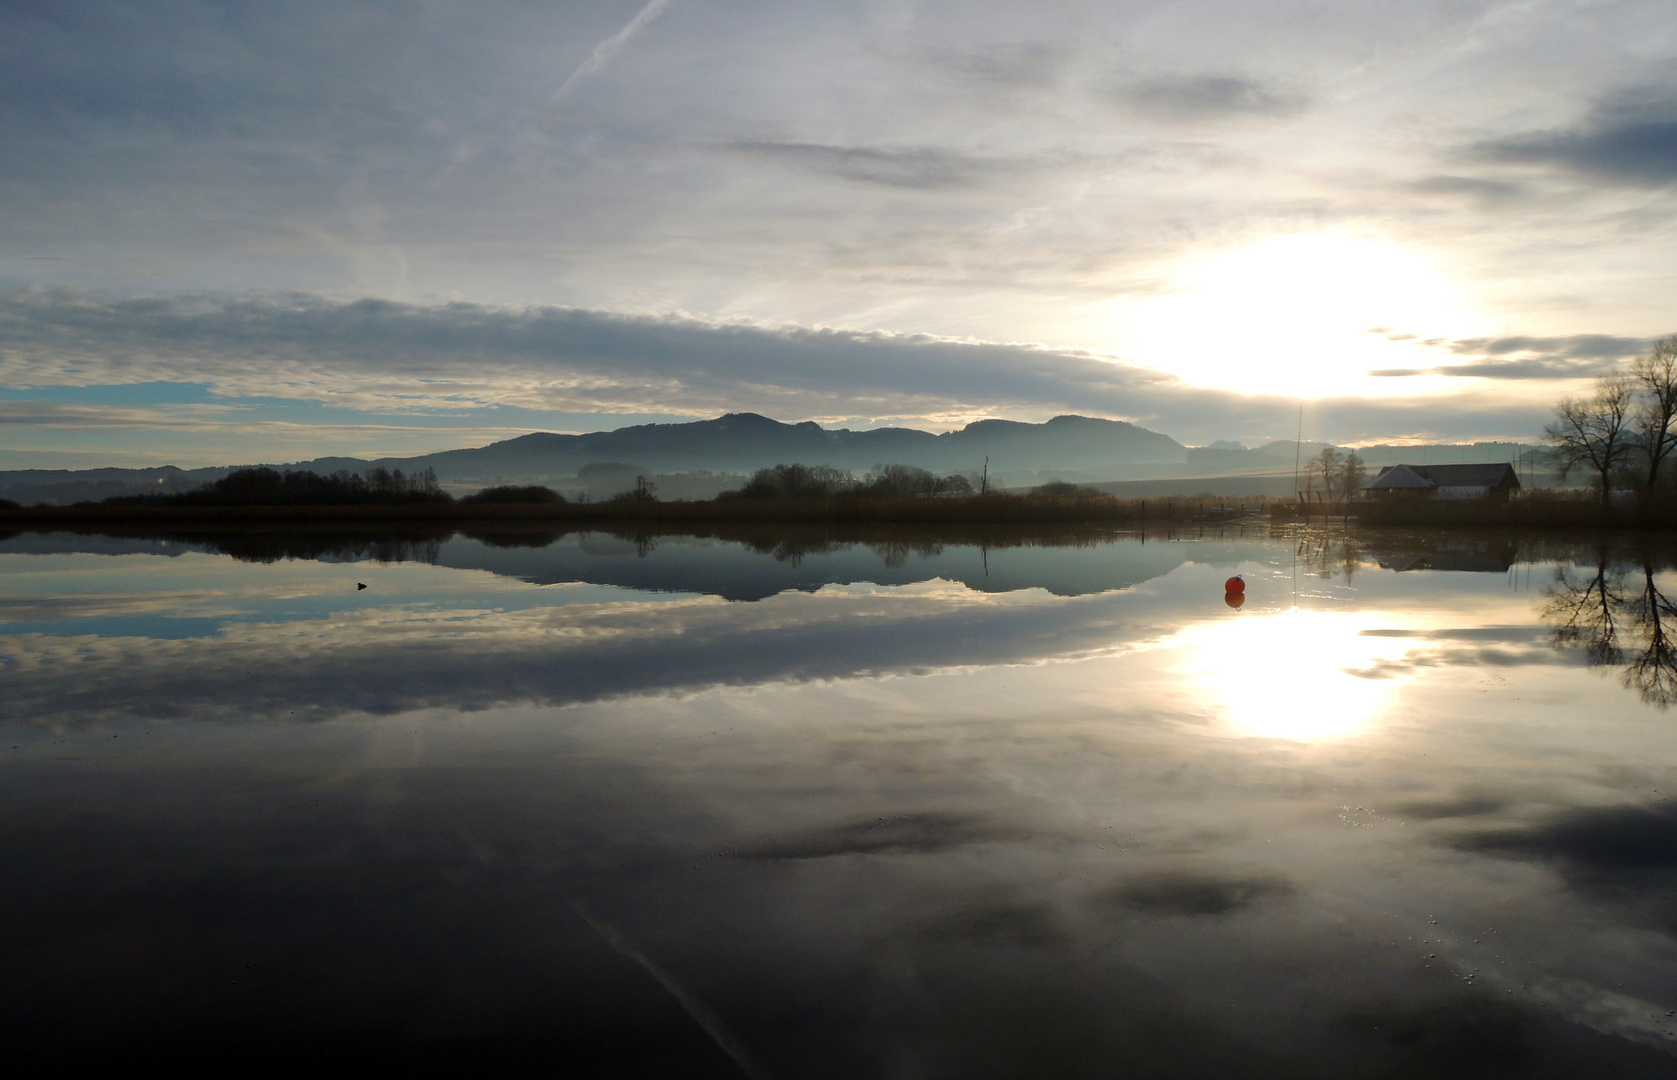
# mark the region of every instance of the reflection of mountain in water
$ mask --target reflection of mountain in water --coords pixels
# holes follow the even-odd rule
[[[79,726],[121,716],[203,720],[269,718],[312,721],[353,713],[386,714],[436,706],[471,711],[514,701],[562,705],[626,696],[849,678],[856,675],[1019,663],[1085,653],[1158,631],[1158,624],[1124,592],[1065,599],[1019,592],[1003,600],[953,585],[926,589],[860,590],[819,597],[791,590],[756,604],[731,604],[714,597],[630,595],[617,599],[496,609],[472,594],[460,608],[392,605],[369,620],[337,618],[232,624],[219,634],[181,638],[0,637],[0,665],[25,652],[33,662],[8,670],[7,693],[0,696],[0,722]]]
[[[800,530],[796,526],[781,530],[733,529],[708,535],[589,532],[456,533],[452,528],[370,532],[275,532],[271,531],[177,532],[163,538],[25,534],[0,542],[0,552],[28,553],[177,554],[199,550],[263,564],[285,559],[419,561],[456,569],[485,571],[541,585],[582,582],[656,592],[697,593],[750,602],[791,590],[811,592],[829,585],[905,585],[936,579],[958,581],[977,591],[997,593],[1037,587],[1063,597],[1123,589],[1167,573],[1189,559],[1235,561],[1239,556],[1213,542],[1186,545],[1163,540],[1141,543],[1106,532],[1067,530],[846,531]]]
[[[0,554],[46,554],[151,555],[176,556],[192,552],[226,555],[240,562],[271,563],[292,559],[310,559],[333,562],[373,561],[386,562],[436,562],[439,545],[453,534],[453,529],[420,526],[398,530],[289,532],[259,529],[235,530],[173,530],[166,533],[117,536],[63,532],[29,532],[0,536]]]
[[[905,539],[867,542],[836,540],[754,543],[695,537],[628,538],[594,533],[564,536],[541,548],[505,548],[462,537],[442,545],[438,563],[455,568],[485,570],[539,584],[574,582],[615,585],[648,591],[713,594],[732,600],[758,600],[791,590],[811,592],[832,584],[907,585],[938,578],[959,582],[979,592],[1002,592],[1038,587],[1057,595],[1073,596],[1125,588],[1164,574],[1185,562],[1191,550],[1182,544],[1102,542],[1060,546],[1044,544],[950,544]]]
[[[367,621],[338,606],[297,621],[289,604],[278,621],[244,618],[225,622],[219,632],[175,641],[124,632],[110,637],[0,638],[0,649],[25,650],[37,663],[16,671],[0,701],[0,720],[79,724],[125,715],[183,719],[234,716],[318,719],[359,712],[381,714],[435,706],[472,710],[514,701],[561,705],[626,695],[844,678],[858,674],[1032,662],[1099,649],[1159,631],[1151,606],[1179,607],[1180,597],[1140,603],[1118,590],[1170,573],[1189,561],[1233,565],[1263,551],[1251,541],[1176,543],[1087,535],[1026,535],[886,534],[841,536],[812,532],[801,536],[620,536],[607,533],[404,541],[429,564],[544,583],[588,583],[637,590],[619,595],[559,594],[453,591],[472,579],[465,574],[437,600],[400,596]],[[172,556],[227,544],[247,558],[273,559],[304,552],[330,558],[401,554],[400,546],[359,536],[334,549],[321,538],[269,538],[270,548],[255,551],[251,535],[218,540],[94,539],[62,535],[20,538],[0,551],[91,551]],[[241,587],[253,575],[224,564],[204,588]],[[926,588],[833,590],[818,599],[822,587],[855,583],[905,587],[939,580],[955,584]],[[1201,600],[1221,603],[1208,587]]]

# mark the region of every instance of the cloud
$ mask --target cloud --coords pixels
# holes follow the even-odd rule
[[[1515,380],[1564,380],[1588,377],[1608,372],[1616,365],[1609,363],[1525,359],[1510,361],[1500,361],[1427,367],[1374,369],[1369,372],[1370,376],[1384,378],[1399,378],[1425,375]]]
[[[438,426],[366,423],[307,422],[254,418],[233,406],[179,405],[153,408],[83,405],[27,400],[0,400],[0,429],[32,427],[84,432],[105,431],[195,433],[212,433],[277,440],[289,444],[311,440],[360,440],[378,443],[410,437],[478,442],[502,440],[527,433],[528,428],[484,425]]]
[[[623,28],[597,45],[586,60],[565,80],[553,97],[556,102],[561,101],[569,95],[577,84],[603,70],[630,39],[661,15],[668,5],[669,0],[650,0]]]
[[[1677,182],[1677,97],[1664,87],[1649,91],[1629,91],[1597,106],[1575,128],[1518,135],[1487,142],[1478,147],[1479,153],[1490,160],[1512,164],[1552,166],[1629,186],[1664,186]]]
[[[1058,80],[1073,52],[1062,43],[1035,42],[1031,43],[1003,43],[967,49],[939,47],[926,50],[925,57],[933,64],[965,80],[1014,88],[1041,88],[1051,85]]]
[[[1451,353],[1492,356],[1513,353],[1530,353],[1568,359],[1627,359],[1648,348],[1649,340],[1602,334],[1584,334],[1565,336],[1551,336],[1513,335],[1459,339],[1450,342],[1447,347]]]
[[[158,0],[153,5],[9,5],[1,12],[0,179],[10,211],[0,225],[0,285],[76,285],[122,292],[228,289],[562,304],[589,309],[736,312],[772,322],[858,326],[1100,346],[1113,339],[1100,304],[1167,286],[1174,271],[1212,250],[1349,222],[1433,253],[1467,289],[1504,283],[1499,319],[1539,318],[1553,299],[1538,284],[1562,279],[1583,304],[1633,312],[1659,305],[1657,244],[1617,258],[1625,223],[1532,199],[1531,218],[1483,214],[1481,204],[1541,186],[1508,170],[1443,167],[1429,149],[1449,143],[1531,137],[1465,106],[1520,109],[1524,94],[1562,102],[1602,100],[1605,72],[1573,55],[1560,29],[1536,17],[1524,47],[1479,39],[1480,60],[1443,78],[1433,62],[1462,40],[1475,16],[1459,5],[1418,18],[1363,7],[1300,23],[1257,7],[1205,12],[1047,6],[1040,10],[786,6],[447,4],[408,18],[368,9]],[[1205,121],[1237,121],[1227,139],[1208,137]],[[1521,72],[1541,54],[1541,92]]]
[[[803,170],[863,183],[910,189],[942,189],[969,185],[993,174],[1018,168],[1014,163],[973,157],[936,147],[893,148],[846,147],[804,143],[740,142],[731,145],[733,150],[771,160],[783,162]]]
[[[1248,117],[1288,117],[1304,112],[1310,101],[1304,94],[1274,85],[1238,77],[1201,74],[1160,76],[1120,86],[1114,93],[1119,100],[1144,115],[1160,120],[1183,121]]]
[[[1419,179],[1404,185],[1406,190],[1420,194],[1470,197],[1485,203],[1498,203],[1507,202],[1523,196],[1527,190],[1524,185],[1506,180],[1467,176],[1440,174]]]
[[[1370,332],[1396,342],[1419,342],[1422,346],[1454,355],[1476,358],[1474,362],[1407,368],[1379,369],[1368,372],[1375,377],[1402,377],[1432,375],[1512,380],[1559,380],[1591,377],[1607,373],[1646,350],[1653,339],[1601,334],[1554,336],[1512,335],[1458,339],[1419,339],[1414,335],[1378,327]]]
[[[882,407],[911,412],[1079,402],[1122,410],[1137,390],[1176,383],[1170,376],[1086,353],[875,332],[711,322],[679,316],[633,316],[564,308],[507,309],[460,303],[424,307],[376,300],[341,302],[305,296],[242,300],[145,300],[102,302],[55,294],[16,293],[0,298],[0,382],[12,386],[206,380],[224,394],[288,396],[347,404],[401,408],[499,404],[615,412],[632,403],[657,404],[683,414],[713,414],[750,406],[783,415],[815,406],[863,415]]]
[[[468,303],[416,304],[291,294],[232,299],[210,296],[108,300],[69,293],[25,290],[0,294],[0,387],[123,385],[149,382],[205,384],[222,397],[287,398],[390,413],[448,409],[461,416],[495,405],[580,414],[659,413],[698,417],[748,409],[787,420],[871,417],[912,418],[925,427],[952,426],[989,415],[1036,420],[1067,412],[1126,419],[1194,443],[1249,432],[1280,434],[1296,423],[1297,401],[1196,387],[1164,372],[1088,351],[865,330],[710,321],[681,315],[632,315],[563,307],[500,307]],[[1480,437],[1539,430],[1547,411],[1539,405],[1463,394],[1447,399],[1326,399],[1311,406],[1313,429],[1340,441],[1452,433]]]

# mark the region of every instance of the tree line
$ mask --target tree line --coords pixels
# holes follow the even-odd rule
[[[447,503],[456,501],[439,484],[434,468],[408,473],[379,467],[362,474],[342,470],[328,476],[309,471],[258,467],[238,470],[195,491],[177,494],[125,496],[103,500],[110,505],[234,506]],[[924,468],[901,464],[879,465],[859,479],[849,471],[825,466],[783,464],[757,470],[741,488],[719,494],[718,499],[779,499],[940,497],[973,495],[971,480],[961,475],[939,476]],[[562,504],[569,501],[560,493],[541,485],[504,485],[487,488],[459,499],[460,504],[523,505]],[[604,500],[609,503],[658,503],[657,485],[645,475],[638,475],[633,486]],[[1056,485],[1075,491],[1074,485]]]
[[[328,475],[302,470],[281,471],[270,467],[240,469],[195,491],[161,496],[128,496],[104,500],[106,504],[204,506],[401,504],[449,502],[453,499],[441,489],[434,469],[428,468],[410,473],[378,467],[361,474],[342,470]]]
[[[939,476],[927,469],[903,464],[878,465],[860,479],[849,471],[822,465],[782,464],[757,470],[741,488],[718,495],[722,499],[814,499],[844,497],[881,498],[966,496],[975,493],[968,477],[957,475]]]
[[[1600,376],[1589,394],[1563,399],[1555,408],[1555,419],[1544,429],[1544,437],[1562,479],[1574,471],[1590,471],[1598,485],[1602,504],[1606,506],[1615,485],[1652,487],[1671,480],[1671,471],[1662,468],[1677,448],[1677,334],[1661,338],[1627,370]]]

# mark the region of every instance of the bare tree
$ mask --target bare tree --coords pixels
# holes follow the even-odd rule
[[[1677,447],[1677,368],[1677,334],[1656,341],[1649,353],[1637,358],[1632,366],[1632,376],[1643,393],[1635,422],[1635,430],[1648,461],[1647,485],[1652,486],[1657,482],[1662,463]]]
[[[1341,469],[1340,487],[1343,497],[1348,500],[1355,498],[1367,481],[1367,470],[1361,458],[1353,450],[1346,453]]]
[[[1594,393],[1588,398],[1565,398],[1556,408],[1556,419],[1544,428],[1544,438],[1552,448],[1563,480],[1574,468],[1587,467],[1599,476],[1602,506],[1609,503],[1613,472],[1624,464],[1633,447],[1633,434],[1629,427],[1634,399],[1634,384],[1630,378],[1620,373],[1599,378]]]
[[[1325,446],[1312,463],[1319,471],[1322,477],[1327,499],[1332,502],[1336,491],[1342,491],[1342,473],[1344,457],[1338,450],[1330,446]]]

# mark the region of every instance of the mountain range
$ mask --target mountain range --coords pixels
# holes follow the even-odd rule
[[[1051,478],[1090,482],[1149,482],[1148,491],[1171,478],[1240,477],[1248,487],[1261,476],[1270,478],[1252,491],[1283,495],[1291,490],[1294,457],[1310,458],[1326,444],[1278,442],[1254,449],[1224,441],[1193,450],[1168,436],[1127,422],[1066,414],[1038,424],[988,418],[942,434],[895,426],[868,430],[826,429],[813,422],[784,423],[753,413],[731,413],[715,419],[673,424],[649,424],[583,434],[532,433],[484,446],[399,458],[326,457],[274,466],[327,473],[383,467],[411,472],[430,468],[455,493],[499,483],[540,483],[597,497],[631,486],[638,471],[659,478],[661,493],[670,498],[709,498],[756,469],[783,463],[833,466],[861,473],[881,463],[916,465],[940,473],[977,474],[987,466],[994,486],[1027,486]],[[96,500],[115,495],[186,492],[246,465],[191,469],[178,468],[0,471],[0,497],[29,505]],[[1444,447],[1365,447],[1360,453],[1371,466],[1399,460],[1504,461],[1529,448],[1507,443]],[[1206,490],[1200,478],[1191,490]]]
[[[1187,459],[1187,447],[1168,436],[1122,421],[1067,415],[1040,424],[988,419],[942,434],[894,426],[868,430],[826,429],[813,422],[787,424],[753,413],[731,413],[715,419],[675,424],[649,424],[584,434],[533,433],[484,446],[402,458],[364,459],[332,456],[276,466],[326,473],[384,467],[412,471],[432,468],[445,485],[466,486],[510,482],[551,482],[575,477],[591,464],[619,463],[656,474],[710,472],[728,477],[781,463],[828,465],[860,472],[885,463],[911,464],[942,473],[977,473],[989,457],[991,473],[1034,474],[1039,471],[1100,472],[1136,465],[1179,469]],[[150,469],[34,470],[0,472],[0,496],[24,503],[77,501],[138,492],[175,492],[217,479],[238,466],[184,470],[172,467]]]
[[[1170,437],[1126,422],[1067,415],[1039,424],[984,419],[943,435],[899,426],[867,430],[825,429],[813,422],[787,424],[753,413],[732,413],[713,420],[674,424],[651,424],[578,435],[534,433],[479,448],[445,451],[405,460],[403,467],[434,468],[443,481],[522,476],[570,476],[592,462],[631,462],[660,473],[699,470],[740,472],[793,461],[862,471],[882,463],[910,464],[941,472],[978,470],[988,455],[994,467],[1030,470],[1049,468],[1086,469],[1118,464],[1186,462],[1187,448]]]

